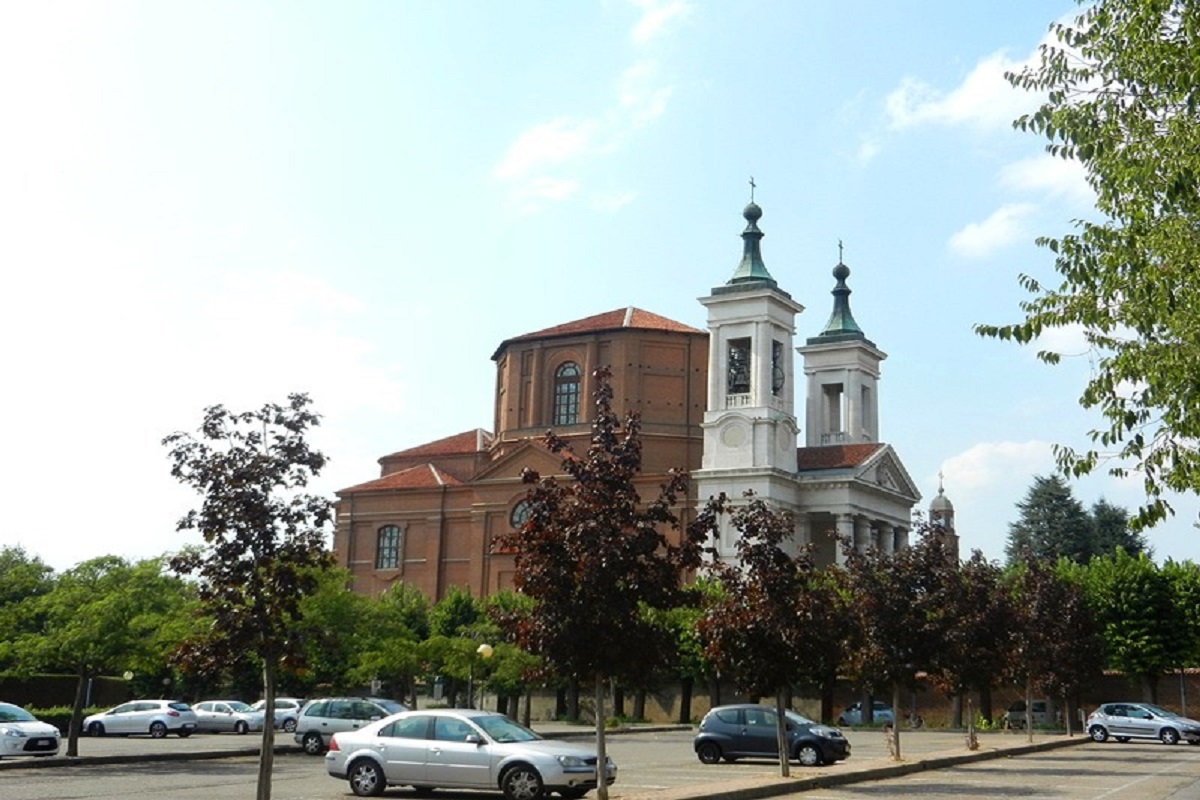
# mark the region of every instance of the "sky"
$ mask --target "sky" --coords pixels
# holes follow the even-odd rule
[[[887,354],[879,393],[881,436],[896,449],[929,506],[942,472],[963,546],[1001,561],[1009,523],[1035,475],[1052,472],[1052,443],[1082,446],[1100,418],[1077,403],[1091,365],[1077,333],[1057,331],[1043,344],[1068,354],[1059,366],[1043,365],[1032,348],[978,337],[973,325],[1019,321],[1020,273],[1052,279],[1053,260],[1033,239],[1063,233],[1094,204],[1076,165],[1045,155],[1038,137],[1012,130],[1011,120],[1036,108],[1037,96],[1009,87],[1002,75],[1036,59],[1050,23],[1075,11],[1073,2],[928,0],[916,7],[887,0],[610,0],[483,2],[0,2],[0,276],[3,280],[0,486],[6,506],[0,546],[21,546],[59,571],[99,555],[151,558],[196,541],[174,526],[200,498],[171,479],[163,436],[196,428],[207,405],[247,410],[306,391],[324,420],[311,439],[332,461],[312,489],[326,494],[377,477],[379,456],[493,422],[494,348],[509,337],[630,305],[703,329],[706,311],[696,300],[728,280],[741,257],[742,209],[754,176],[766,267],[806,311],[797,318],[797,342],[821,332],[832,308],[833,268],[843,243],[855,319]],[[1177,515],[1148,534],[1157,558],[1200,559],[1196,498],[1176,498]],[[1087,507],[1100,498],[1133,509],[1144,500],[1139,479],[1097,475],[1071,484]]]

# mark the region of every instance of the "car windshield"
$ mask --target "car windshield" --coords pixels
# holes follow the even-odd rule
[[[36,721],[36,718],[26,710],[18,706],[5,703],[0,703],[0,722],[27,722]]]
[[[503,743],[533,741],[541,738],[538,734],[502,715],[491,715],[471,718],[474,723],[484,730],[487,735],[495,741]]]
[[[393,700],[383,699],[375,699],[371,701],[382,707],[390,714],[406,711],[408,709],[402,704]]]
[[[1157,716],[1172,718],[1177,717],[1178,715],[1170,711],[1155,705],[1147,704],[1143,704],[1141,707]]]
[[[230,701],[228,704],[233,711],[238,712],[244,712],[252,710],[248,704],[238,701]]]
[[[785,713],[786,718],[790,721],[796,724],[809,724],[807,725],[817,724],[812,720],[798,713],[790,710],[786,710]]]

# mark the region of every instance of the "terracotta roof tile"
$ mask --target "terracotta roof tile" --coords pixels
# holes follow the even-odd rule
[[[863,463],[878,450],[886,445],[879,443],[859,443],[855,444],[799,448],[797,452],[798,464],[798,471],[808,471],[851,468]]]
[[[652,330],[693,334],[705,334],[706,332],[653,313],[632,306],[553,326],[537,331],[516,336],[506,340],[497,348],[497,354],[509,343],[527,340],[594,333],[627,328],[631,329]]]
[[[394,453],[379,459],[439,456],[471,454],[486,449],[492,441],[492,434],[482,429],[477,428]]]
[[[461,485],[462,481],[432,464],[422,464],[371,481],[340,490],[337,494],[387,490],[436,488]]]

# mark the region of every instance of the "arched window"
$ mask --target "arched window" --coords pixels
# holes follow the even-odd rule
[[[401,529],[394,525],[387,525],[378,529],[377,533],[376,556],[375,565],[376,569],[398,569],[400,564],[401,542]]]
[[[572,425],[578,421],[578,416],[580,389],[580,378],[581,374],[579,366],[573,362],[567,362],[558,367],[555,373],[554,386],[553,425]]]

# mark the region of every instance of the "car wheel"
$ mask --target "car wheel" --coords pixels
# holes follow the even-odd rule
[[[320,755],[326,750],[320,734],[314,731],[310,731],[303,736],[302,741],[302,745],[304,752],[310,755]]]
[[[425,796],[431,794],[435,791],[436,787],[425,785],[414,785],[413,788],[415,792],[419,795]]]
[[[1163,743],[1169,745],[1173,745],[1177,744],[1180,738],[1179,733],[1173,728],[1168,727],[1162,729],[1160,733],[1160,738]]]
[[[166,725],[160,721],[151,722],[149,729],[149,734],[152,738],[159,739],[164,738],[167,734],[168,730]]]
[[[87,728],[87,735],[95,737],[101,737],[105,735],[105,729],[102,723],[96,721],[89,724]]]
[[[246,735],[249,731],[249,727],[248,723],[243,720],[240,720],[236,722],[234,729],[236,733],[240,735]]]
[[[193,729],[188,729],[180,729],[177,734],[179,738],[187,738],[194,732]]]
[[[285,720],[283,724],[283,730],[288,733],[294,733],[297,725],[297,720],[288,718],[290,719]]]
[[[1101,743],[1105,742],[1108,737],[1108,733],[1106,729],[1099,725],[1095,725],[1090,728],[1088,732],[1093,741]]]
[[[838,726],[848,726],[849,724],[844,717],[839,716],[837,723]]]
[[[561,789],[558,793],[567,800],[578,800],[586,795],[589,790],[586,788],[579,787],[577,788]]]
[[[540,800],[543,794],[543,784],[539,773],[530,766],[523,764],[518,764],[509,769],[501,778],[501,787],[507,800]]]
[[[697,755],[701,762],[707,764],[717,764],[721,759],[721,748],[714,742],[706,741],[699,744],[696,749]]]
[[[351,790],[355,795],[360,797],[377,796],[383,793],[386,783],[383,773],[376,763],[368,759],[361,759],[352,763],[348,771],[348,778]]]
[[[1118,736],[1114,737],[1116,742],[1122,743],[1126,743],[1130,741],[1130,737],[1124,736]]]
[[[820,753],[814,745],[807,743],[803,743],[797,747],[795,758],[804,766],[819,766],[822,762]]]

